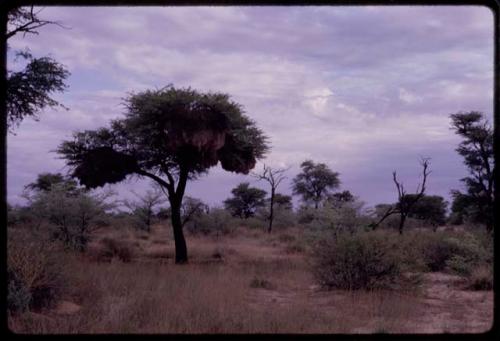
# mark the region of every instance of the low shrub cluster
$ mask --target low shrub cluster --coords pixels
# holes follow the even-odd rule
[[[106,237],[100,240],[101,247],[97,253],[97,259],[101,261],[110,261],[113,259],[117,259],[125,263],[131,262],[133,258],[133,253],[131,247],[125,242]]]
[[[423,258],[425,263],[431,271],[441,271],[445,270],[453,272],[457,274],[466,276],[471,274],[471,271],[480,264],[490,261],[490,257],[488,250],[474,234],[470,232],[463,232],[463,233],[451,235],[446,233],[439,233],[435,235],[431,235],[427,237],[428,242],[423,246]]]
[[[314,256],[315,262],[314,273],[321,285],[330,288],[354,290],[361,289],[391,288],[396,284],[401,272],[400,259],[393,243],[386,238],[384,234],[373,232],[359,232],[354,234],[342,233],[318,243],[315,249]]]
[[[202,213],[193,217],[191,221],[186,224],[186,228],[190,233],[208,235],[212,234],[217,236],[229,234],[229,233],[233,232],[236,227],[234,223],[236,219],[233,218],[229,212],[224,209],[218,208],[213,208],[207,213]]]
[[[16,231],[10,228],[8,232],[7,255],[7,279],[8,283],[7,304],[8,311],[13,314],[29,310],[38,310],[42,308],[49,307],[60,297],[63,292],[65,285],[65,280],[62,269],[62,264],[57,253],[62,252],[57,245],[38,235],[29,235],[29,231]]]

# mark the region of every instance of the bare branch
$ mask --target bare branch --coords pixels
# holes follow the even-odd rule
[[[43,20],[39,19],[37,16],[43,9],[43,8],[35,12],[34,10],[34,6],[31,6],[29,13],[24,10],[20,8],[15,9],[16,12],[10,16],[9,20],[11,25],[16,27],[6,33],[6,38],[7,40],[17,34],[22,32],[24,37],[27,33],[37,35],[39,34],[36,30],[44,26],[49,25],[56,25],[62,28],[67,29],[71,29],[70,27],[66,27],[61,23],[57,21]],[[28,22],[22,22],[24,18]]]

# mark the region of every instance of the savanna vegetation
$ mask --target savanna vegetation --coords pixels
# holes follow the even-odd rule
[[[466,192],[454,190],[450,214],[445,198],[433,194],[428,182],[432,167],[431,158],[421,158],[422,172],[414,193],[409,193],[394,171],[392,179],[396,189],[394,202],[368,207],[342,184],[342,174],[325,163],[305,159],[294,176],[289,168],[265,166],[261,173],[255,172],[256,163],[265,159],[271,149],[270,139],[229,94],[168,86],[127,95],[124,116],[99,129],[74,132],[73,137],[60,143],[57,152],[69,168],[68,174],[42,173],[25,187],[26,205],[7,207],[7,308],[9,329],[17,333],[409,333],[484,332],[492,326],[494,165],[493,160],[493,131],[482,112],[461,112],[451,115],[451,127],[462,139],[457,149],[471,175],[462,179]],[[34,59],[27,51],[18,54],[27,61],[26,68],[8,73],[7,105],[9,129],[28,117],[36,117],[43,108],[61,105],[49,96],[64,89],[68,70],[50,58]],[[185,195],[190,182],[206,177],[209,169],[219,164],[225,171],[248,175],[251,180],[237,184],[217,206]],[[13,28],[5,39],[19,33],[33,33],[48,22],[40,20],[32,10],[17,9],[8,16]],[[134,177],[152,180],[152,189],[128,202],[106,187]],[[291,187],[283,186],[286,178],[291,177]],[[293,196],[301,203],[294,206]]]
[[[341,176],[326,165],[309,160],[301,163],[301,172],[294,177],[291,188],[280,187],[281,194],[276,189],[289,170],[266,167],[262,174],[252,173],[253,177],[270,183],[271,194],[246,182],[235,187],[221,206],[211,206],[198,199],[179,195],[172,182],[158,178],[150,190],[133,201],[122,201],[114,192],[92,189],[98,184],[122,180],[131,172],[155,178],[157,173],[141,170],[158,155],[156,149],[137,157],[139,151],[129,142],[122,142],[130,155],[125,153],[118,142],[126,132],[122,126],[133,122],[115,121],[113,125],[117,132],[104,129],[94,132],[75,133],[75,141],[63,142],[60,151],[74,168],[69,175],[43,173],[25,187],[26,206],[8,206],[8,301],[9,327],[16,332],[40,333],[125,332],[165,333],[270,332],[298,333],[307,332],[343,333],[360,332],[455,332],[486,331],[491,324],[493,273],[493,241],[490,226],[477,211],[480,206],[471,194],[460,194],[465,203],[454,199],[452,213],[447,213],[447,203],[442,197],[426,193],[425,178],[415,194],[407,194],[394,173],[399,202],[368,208],[348,190],[341,190]],[[190,249],[190,258],[179,263],[179,244],[173,224],[177,224]],[[211,134],[198,127],[188,139],[184,133],[178,145],[198,155],[191,142],[200,143],[196,134]],[[262,133],[247,120],[253,130],[257,141],[264,141]],[[166,178],[179,181],[178,168],[175,173],[164,173]],[[421,162],[427,177],[430,161],[426,159]],[[291,196],[296,196],[302,204],[295,208]],[[138,135],[126,135],[128,139],[141,141]],[[401,206],[404,212],[404,229],[401,229]],[[184,89],[197,98],[207,98]],[[173,153],[171,157],[176,163],[180,157]],[[178,91],[171,87],[161,91]],[[115,161],[123,168],[114,168]]]

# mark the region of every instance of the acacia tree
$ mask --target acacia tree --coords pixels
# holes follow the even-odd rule
[[[132,210],[132,212],[137,219],[138,227],[147,231],[150,232],[151,228],[152,220],[155,214],[155,211],[158,206],[163,204],[167,201],[163,193],[158,188],[154,188],[154,190],[148,190],[144,195],[140,195],[132,191],[132,192],[139,200],[134,202],[128,201],[123,202],[125,206]]]
[[[338,177],[339,173],[332,171],[326,164],[322,163],[315,164],[312,160],[306,160],[299,166],[302,168],[302,172],[297,175],[293,180],[293,195],[300,195],[305,203],[313,202],[316,209],[320,206],[318,205],[331,194],[331,190],[338,188],[340,184]]]
[[[65,177],[60,173],[40,173],[35,181],[25,186],[25,190],[29,190],[37,192],[38,191],[43,191],[45,192],[50,191],[53,186],[58,185],[63,185],[68,192],[76,192],[78,185],[76,181],[70,178]]]
[[[130,175],[150,178],[161,186],[167,194],[171,209],[171,220],[175,243],[175,263],[184,263],[188,261],[188,257],[181,216],[181,208],[187,182],[198,177],[220,162],[223,169],[232,172],[247,174],[255,166],[257,159],[262,158],[268,149],[267,138],[254,122],[244,115],[242,106],[230,99],[229,95],[221,93],[201,93],[190,88],[176,88],[171,85],[158,90],[150,90],[130,95],[125,101],[127,110],[125,118],[112,121],[110,127],[91,131],[76,132],[72,141],[65,141],[59,146],[58,151],[72,169],[72,176],[78,178],[83,185],[93,188],[109,183],[120,182]]]
[[[407,194],[404,184],[398,181],[396,171],[393,172],[393,182],[395,183],[398,195],[398,202],[394,205],[389,205],[386,211],[379,220],[378,222],[371,224],[373,230],[388,217],[394,214],[399,214],[400,220],[398,229],[400,234],[402,234],[404,225],[407,218],[414,206],[424,195],[426,188],[426,181],[430,171],[428,172],[429,158],[421,158],[421,164],[423,168],[423,179],[421,184],[418,184],[415,194]]]
[[[67,87],[65,80],[70,74],[64,66],[53,59],[48,57],[35,58],[27,51],[16,51],[16,59],[23,58],[26,62],[24,69],[14,71],[8,70],[6,78],[6,98],[7,124],[9,129],[20,124],[25,117],[31,117],[37,120],[39,112],[48,107],[65,107],[50,96],[56,92],[63,92]],[[25,35],[30,34],[38,35],[37,29],[50,24],[54,24],[63,27],[59,22],[40,19],[38,15],[42,10],[35,11],[33,5],[29,8],[25,7],[19,7],[11,9],[7,14],[8,28],[4,35],[5,42],[17,34]]]
[[[268,218],[269,222],[268,228],[268,232],[271,234],[274,215],[274,209],[276,190],[280,183],[286,178],[284,174],[289,168],[272,169],[272,168],[264,164],[263,170],[261,174],[253,174],[257,179],[267,181],[271,187],[270,204],[270,210]]]
[[[266,192],[258,188],[250,187],[248,182],[244,183],[240,183],[237,187],[233,188],[231,192],[233,197],[226,199],[224,203],[225,208],[231,212],[233,216],[237,216],[241,218],[246,219],[254,215],[257,208],[265,206],[265,200]]]
[[[285,211],[292,211],[293,209],[292,198],[291,196],[278,193],[275,193],[274,201],[276,206],[280,209],[284,210]]]
[[[454,198],[460,198],[461,202],[466,202],[467,211],[474,212],[472,219],[485,224],[488,231],[493,231],[494,178],[495,170],[494,164],[493,143],[493,132],[492,128],[481,112],[472,111],[470,112],[461,112],[451,115],[452,124],[452,128],[463,140],[456,150],[464,159],[464,163],[469,170],[470,176],[460,179],[465,185],[467,191],[466,195],[457,190],[453,192]]]
[[[445,224],[446,220],[446,210],[448,203],[443,197],[435,195],[423,195],[414,205],[410,212],[408,217],[417,219],[422,220],[431,225],[435,231],[438,226]],[[415,194],[409,194],[406,196],[412,198]]]

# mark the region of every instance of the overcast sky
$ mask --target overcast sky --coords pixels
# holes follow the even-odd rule
[[[38,15],[43,19],[59,21],[71,29],[49,26],[42,28],[37,36],[15,36],[9,40],[8,69],[15,70],[17,66],[10,52],[28,47],[36,57],[49,55],[69,68],[68,91],[55,97],[71,110],[44,111],[39,122],[27,119],[8,138],[8,199],[11,204],[24,203],[20,195],[24,186],[42,172],[68,172],[63,162],[53,151],[62,140],[70,138],[73,131],[106,126],[110,119],[121,117],[124,111],[122,98],[129,92],[162,87],[170,83],[178,87],[190,86],[201,91],[219,91],[229,93],[270,138],[272,148],[264,162],[274,167],[291,166],[287,179],[277,191],[291,195],[290,182],[305,159],[326,163],[331,169],[340,173],[341,190],[348,189],[369,205],[395,201],[396,195],[391,173],[394,169],[411,192],[420,180],[419,156],[431,157],[431,173],[428,183],[428,194],[441,195],[448,199],[450,190],[462,187],[459,181],[467,172],[455,150],[460,140],[450,129],[449,115],[458,111],[479,110],[491,118],[493,109],[493,14],[485,7],[457,6],[339,7],[311,7],[98,7],[47,7]],[[241,181],[249,181],[258,187],[267,188],[251,177],[224,172],[217,166],[208,175],[188,184],[187,194],[216,206],[229,196],[231,189]],[[134,181],[115,186],[121,197],[129,197],[131,190],[141,193],[151,184],[147,181]]]

